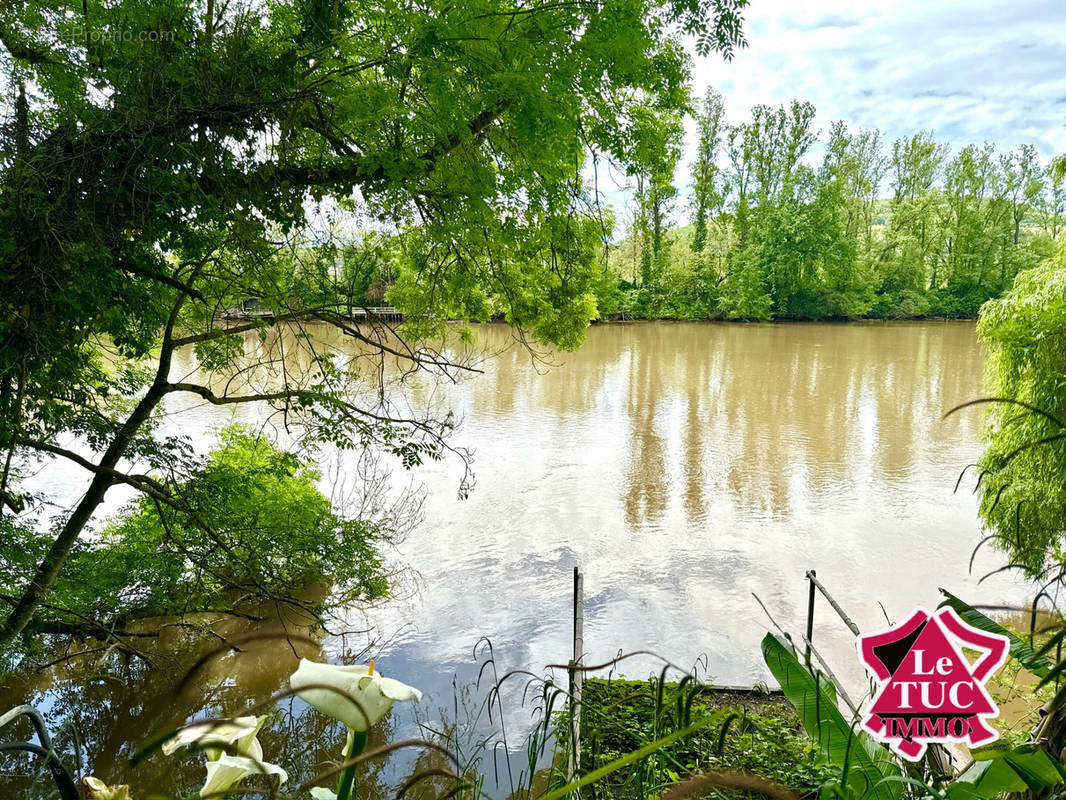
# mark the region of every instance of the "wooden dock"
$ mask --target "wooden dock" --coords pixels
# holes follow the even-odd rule
[[[399,309],[389,306],[354,307],[338,313],[346,319],[352,321],[360,321],[373,320],[391,322],[399,322],[403,320],[403,314]],[[220,317],[225,320],[253,320],[257,319],[272,320],[275,316],[274,312],[259,305],[246,302],[238,306],[227,309],[220,313]]]
[[[354,319],[365,319],[371,317],[388,321],[402,321],[403,315],[401,311],[394,307],[383,307],[364,307],[352,309],[349,318]]]

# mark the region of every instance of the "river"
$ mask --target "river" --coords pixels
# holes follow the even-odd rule
[[[388,556],[407,571],[399,598],[352,617],[370,623],[379,670],[427,690],[418,716],[431,724],[452,714],[454,689],[474,683],[479,668],[472,649],[482,636],[491,640],[497,669],[542,669],[570,658],[572,567],[585,573],[585,658],[595,664],[629,651],[648,650],[722,684],[751,684],[769,679],[758,645],[771,624],[752,595],[757,595],[780,625],[798,635],[803,631],[807,598],[804,571],[812,569],[864,631],[898,620],[917,604],[934,607],[942,586],[973,602],[1021,603],[1029,586],[1009,573],[978,580],[1004,563],[1001,553],[982,548],[968,570],[971,552],[981,538],[971,476],[954,492],[960,471],[980,454],[980,412],[973,409],[942,419],[953,405],[981,396],[982,356],[972,323],[727,324],[655,322],[593,326],[579,351],[533,360],[502,325],[477,326],[475,342],[499,354],[484,363],[485,373],[438,386],[415,383],[412,403],[435,402],[463,420],[452,441],[471,450],[477,485],[465,500],[458,495],[464,467],[456,457],[392,475],[393,485],[425,485],[423,520]],[[813,640],[845,683],[862,683],[851,635],[824,601],[818,603]],[[170,407],[167,425],[208,447],[212,429],[234,418],[255,424],[257,411],[190,404]],[[69,668],[31,681],[36,697],[62,719],[61,691],[78,677]],[[514,681],[503,695],[513,750],[522,743],[521,682]],[[658,672],[662,662],[644,655],[614,669],[634,678]],[[116,684],[110,704],[135,717],[137,700]],[[323,655],[335,658],[358,643],[327,639]],[[411,710],[398,708],[393,725],[403,733],[413,730]],[[296,661],[284,653],[274,661],[279,682]],[[196,370],[191,351],[175,363],[176,373]],[[64,471],[54,485],[77,480]]]

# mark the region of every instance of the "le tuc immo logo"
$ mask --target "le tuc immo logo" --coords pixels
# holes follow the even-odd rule
[[[998,715],[998,709],[983,684],[1006,660],[1009,643],[1005,637],[980,631],[963,622],[952,609],[946,607],[932,613],[918,607],[904,623],[858,637],[857,644],[861,661],[878,683],[876,693],[862,721],[862,727],[908,760],[916,761],[923,755],[929,742],[965,742],[974,747],[994,741],[999,735],[986,721]],[[977,654],[969,659],[963,648]]]

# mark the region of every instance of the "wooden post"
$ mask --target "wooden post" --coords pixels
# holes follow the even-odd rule
[[[568,767],[568,782],[576,780],[580,769],[580,759],[581,703],[583,680],[583,672],[579,670],[583,657],[583,576],[576,565],[573,572],[573,654],[570,663],[571,727],[571,746]]]

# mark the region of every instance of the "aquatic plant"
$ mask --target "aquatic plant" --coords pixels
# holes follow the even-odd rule
[[[319,711],[344,723],[348,730],[345,752],[346,765],[341,775],[336,793],[318,786],[313,791],[314,800],[349,800],[355,779],[356,759],[365,749],[369,729],[383,718],[391,709],[394,702],[420,700],[422,696],[421,691],[394,679],[387,678],[375,672],[373,659],[367,666],[357,665],[349,666],[324,664],[301,659],[298,669],[290,678],[290,685],[300,698]]]
[[[223,795],[251,774],[277,775],[279,784],[284,784],[288,777],[286,772],[276,765],[264,761],[262,748],[256,736],[268,717],[262,715],[257,717],[246,716],[228,720],[214,720],[195,722],[182,729],[160,746],[164,754],[170,755],[182,748],[194,748],[203,750],[207,756],[207,775],[200,793],[201,797]]]

